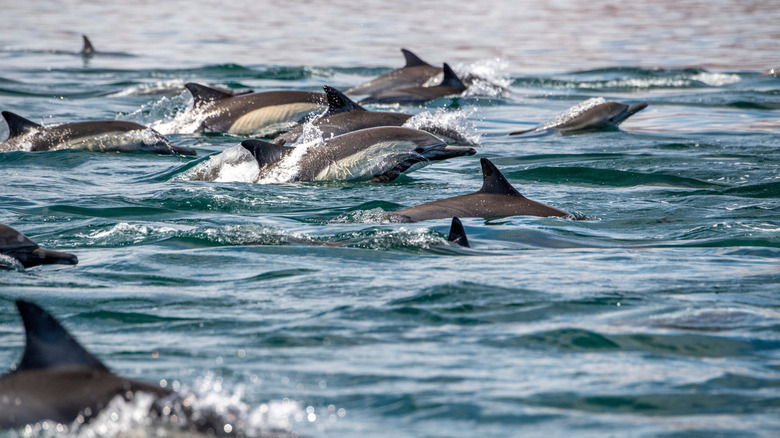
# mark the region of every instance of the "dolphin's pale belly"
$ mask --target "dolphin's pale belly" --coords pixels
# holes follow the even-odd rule
[[[406,141],[389,141],[375,144],[368,148],[361,150],[342,158],[336,159],[328,157],[324,154],[314,152],[308,160],[306,156],[302,159],[301,174],[302,179],[306,177],[306,164],[319,167],[319,171],[311,179],[315,181],[352,180],[368,179],[376,175],[382,174],[391,169],[401,160],[414,154],[415,143]],[[423,163],[419,163],[415,169],[422,167],[427,164],[423,159]]]
[[[264,135],[270,134],[289,127],[290,124],[296,122],[312,113],[322,108],[322,106],[318,104],[304,102],[264,107],[247,113],[235,120],[227,132],[234,135],[247,135],[251,134]]]

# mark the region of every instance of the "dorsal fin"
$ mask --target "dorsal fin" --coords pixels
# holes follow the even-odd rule
[[[426,66],[431,66],[429,64],[410,51],[406,49],[402,48],[401,50],[405,58],[405,67]]]
[[[51,315],[36,304],[19,300],[16,304],[24,323],[26,335],[26,344],[22,360],[17,366],[16,371],[72,366],[77,367],[85,367],[100,370],[109,370],[100,361],[77,342]]]
[[[294,148],[274,144],[258,140],[246,140],[241,143],[242,148],[243,147],[251,153],[257,161],[261,168],[265,166],[270,165],[279,161],[292,151]]]
[[[9,138],[10,138],[25,134],[33,130],[42,128],[42,126],[9,111],[3,111],[2,115],[9,127]]]
[[[80,52],[80,54],[85,55],[91,55],[95,53],[95,50],[91,42],[87,36],[86,35],[82,35],[83,41],[83,46]]]
[[[352,111],[366,111],[363,107],[353,101],[341,92],[335,88],[325,85],[323,88],[327,97],[328,109],[323,116],[328,116],[340,113]]]
[[[443,69],[444,75],[440,86],[445,86],[454,88],[458,88],[462,90],[466,90],[467,88],[457,75],[447,63],[443,63]]]
[[[453,217],[451,225],[450,232],[448,238],[448,242],[456,244],[465,247],[469,248],[470,247],[466,233],[461,222],[458,217]]]
[[[189,90],[193,97],[194,101],[194,107],[198,108],[203,105],[212,102],[232,97],[233,95],[217,89],[195,83],[186,83],[185,87]]]
[[[478,192],[492,194],[497,194],[523,197],[506,179],[503,175],[491,161],[485,158],[480,159],[483,175],[483,186]]]

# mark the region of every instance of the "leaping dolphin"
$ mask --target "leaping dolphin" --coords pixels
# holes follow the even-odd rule
[[[517,191],[506,179],[493,163],[485,158],[481,158],[481,163],[483,175],[483,187],[478,191],[473,193],[435,201],[408,208],[390,214],[390,220],[401,222],[411,222],[452,217],[480,217],[485,218],[515,216],[568,217],[569,213],[558,209],[526,198]]]
[[[95,121],[71,123],[45,127],[11,112],[3,111],[2,115],[8,125],[9,137],[0,144],[0,153],[16,150],[41,151],[60,149],[83,149],[102,152],[149,152],[166,155],[176,154],[185,155],[196,155],[193,149],[173,145],[163,136],[150,128],[136,123],[123,121]]]
[[[296,164],[299,170],[293,181],[346,180],[359,180],[368,179],[372,182],[381,182],[392,181],[402,173],[415,170],[435,161],[477,153],[474,148],[451,146],[432,134],[414,129],[402,127],[375,127],[347,133],[310,146]],[[243,147],[252,153],[263,171],[269,171],[297,149],[255,140],[248,140],[241,143]]]
[[[391,104],[395,103],[403,105],[420,105],[433,100],[443,97],[461,94],[468,88],[458,77],[448,64],[444,62],[443,67],[444,76],[440,84],[432,87],[425,87],[421,86],[399,89],[383,91],[372,95],[361,101],[364,104]]]
[[[198,130],[204,132],[219,132],[237,135],[266,135],[280,131],[324,108],[326,101],[324,94],[304,91],[269,91],[236,95],[195,83],[184,84],[193,96],[195,110],[204,112],[205,116]]]
[[[44,264],[70,264],[74,265],[78,263],[78,258],[73,254],[45,249],[40,247],[26,236],[13,228],[0,223],[0,253],[13,258],[17,260],[26,268]]]
[[[429,80],[442,72],[442,68],[436,67],[429,64],[410,51],[402,48],[401,50],[405,58],[405,63],[404,67],[397,69],[372,80],[347,90],[345,94],[358,95],[374,95],[385,91],[404,88],[419,87],[423,86]]]
[[[374,111],[368,111],[335,88],[323,85],[328,103],[328,108],[326,112],[311,122],[317,128],[325,139],[361,129],[384,126],[402,126],[413,116],[405,113]],[[432,133],[454,144],[475,146],[476,144],[455,130],[447,129],[432,126],[418,128]],[[271,143],[283,145],[294,143],[303,134],[304,126],[300,125],[276,137]]]
[[[177,414],[179,425],[184,428],[219,436],[227,435],[224,422],[213,412],[198,412],[196,416],[177,392],[156,385],[124,378],[113,373],[98,359],[77,342],[58,321],[36,304],[24,301],[16,301],[17,306],[25,327],[26,343],[22,359],[14,369],[0,377],[0,430],[16,429],[48,420],[67,425],[79,419],[87,422],[96,417],[116,396],[129,400],[139,393],[148,393],[156,398],[149,413],[151,418]]]
[[[570,134],[609,129],[615,129],[625,120],[648,106],[646,102],[633,105],[628,105],[616,102],[607,102],[595,106],[585,111],[573,118],[558,125],[548,126],[539,126],[530,130],[516,131],[508,134],[512,136],[525,134],[540,135],[552,133]]]

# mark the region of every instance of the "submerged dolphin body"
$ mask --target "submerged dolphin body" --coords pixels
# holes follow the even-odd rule
[[[485,218],[515,216],[564,217],[571,216],[566,212],[544,204],[525,198],[510,184],[493,163],[482,157],[481,162],[483,174],[483,187],[478,191],[473,193],[435,201],[404,209],[391,214],[389,219],[400,222],[413,222],[451,217],[480,217]]]
[[[198,130],[204,132],[219,132],[237,135],[259,134],[265,135],[285,129],[324,107],[326,100],[324,94],[304,91],[269,91],[236,95],[195,83],[188,83],[184,85],[194,97],[194,109],[205,112],[205,117]]]
[[[559,125],[551,126],[541,126],[528,130],[518,131],[510,133],[511,136],[527,134],[540,135],[557,132],[564,134],[570,134],[609,129],[615,129],[625,120],[648,106],[646,102],[633,105],[628,105],[616,102],[607,102],[595,106],[585,111],[573,118]]]
[[[407,49],[401,49],[405,59],[405,63],[404,67],[397,69],[372,80],[347,90],[345,94],[356,95],[373,95],[390,90],[423,86],[426,82],[437,75],[442,73],[442,68],[436,67],[429,64]]]
[[[26,268],[44,264],[70,264],[74,265],[78,263],[77,257],[73,254],[44,249],[21,233],[13,228],[0,223],[0,253],[19,261]]]
[[[18,150],[41,151],[60,149],[83,149],[102,152],[148,152],[167,155],[175,154],[186,155],[196,155],[193,149],[173,145],[163,136],[150,128],[136,123],[123,121],[96,121],[69,123],[47,127],[42,126],[11,112],[3,111],[2,115],[7,123],[9,130],[9,137],[0,144],[0,152]]]
[[[373,182],[392,181],[402,173],[411,171],[424,166],[431,162],[464,155],[473,155],[477,151],[467,147],[450,146],[432,134],[415,129],[400,127],[379,127],[360,130],[341,135],[310,146],[296,164],[299,169],[294,181],[349,180],[369,179]],[[248,140],[241,143],[242,147],[251,152],[262,169],[268,171],[297,149],[254,140]]]
[[[323,86],[328,102],[328,110],[312,122],[313,126],[317,127],[325,139],[344,134],[350,132],[368,128],[384,126],[403,126],[413,115],[394,112],[368,111],[345,95],[333,87]],[[456,131],[435,127],[421,127],[420,129],[437,135],[444,138],[453,144],[474,146],[475,143]],[[283,145],[294,143],[303,134],[304,126],[300,125],[291,130],[276,137],[271,143]]]
[[[17,301],[17,306],[25,326],[26,342],[23,356],[16,368],[0,377],[0,430],[14,429],[48,420],[67,425],[79,419],[87,422],[96,417],[115,397],[122,397],[129,400],[139,393],[153,394],[155,401],[150,412],[151,417],[160,417],[174,413],[178,414],[178,422],[182,427],[195,431],[221,435],[225,434],[224,424],[214,413],[200,412],[195,417],[179,394],[171,390],[154,385],[121,377],[113,373],[99,360],[85,349],[48,313],[37,305],[29,302]]]
[[[448,64],[444,62],[443,67],[444,75],[442,81],[439,85],[428,87],[421,86],[390,90],[385,91],[374,94],[361,101],[364,104],[385,104],[418,105],[443,97],[461,94],[468,88],[458,77]]]

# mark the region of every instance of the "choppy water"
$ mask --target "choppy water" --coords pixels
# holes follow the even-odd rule
[[[70,151],[0,153],[0,222],[16,227],[43,246],[77,253],[80,264],[0,272],[0,364],[6,368],[20,358],[24,337],[12,300],[25,297],[46,306],[92,351],[118,373],[199,393],[201,401],[236,415],[236,429],[251,434],[278,427],[311,437],[634,436],[775,436],[780,428],[780,179],[780,80],[759,73],[779,63],[780,9],[769,2],[450,2],[447,6],[413,2],[309,2],[291,6],[286,2],[170,5],[130,1],[121,4],[3,2],[0,6],[0,108],[46,123],[107,119],[131,120],[155,126],[177,145],[196,148],[198,158]],[[469,95],[407,110],[429,117],[455,117],[466,132],[481,136],[478,154],[431,165],[391,183],[253,184],[239,181],[191,181],[184,177],[195,165],[243,140],[239,137],[193,134],[186,120],[191,99],[182,84],[194,80],[240,90],[346,88],[401,65],[400,46],[411,49],[433,64],[448,60],[462,70],[480,70],[509,84],[508,95]],[[544,218],[464,219],[472,250],[446,244],[449,220],[400,225],[382,221],[384,212],[476,190],[481,184],[478,157],[489,157],[525,196],[588,218],[583,221]],[[616,131],[573,136],[507,137],[507,133],[555,120],[564,111],[591,98],[651,104]],[[118,406],[81,433],[91,435],[139,430],[138,406]],[[127,54],[87,58],[56,51],[79,51],[81,32],[90,34],[97,49]]]

